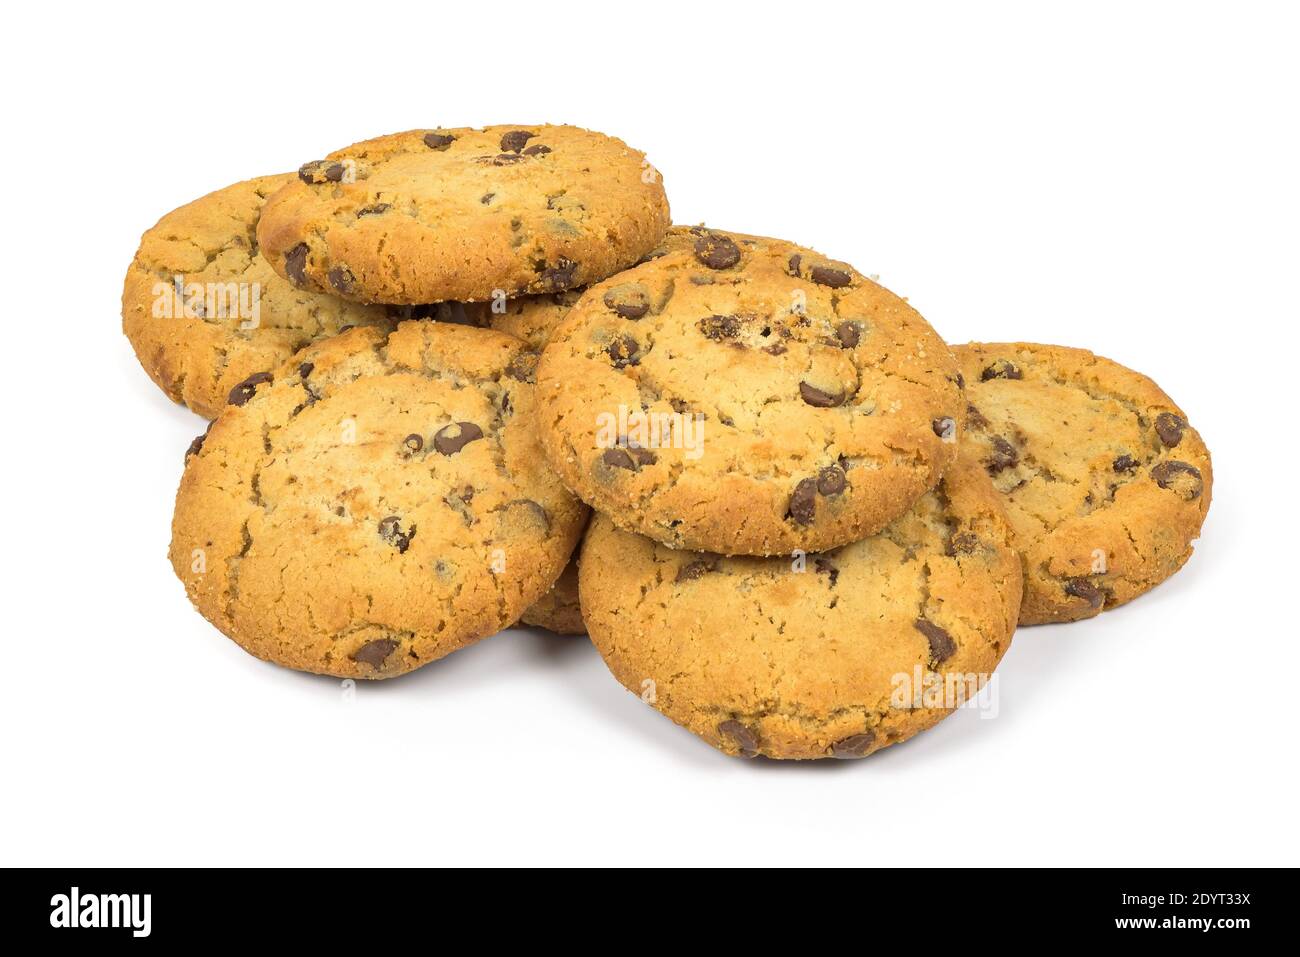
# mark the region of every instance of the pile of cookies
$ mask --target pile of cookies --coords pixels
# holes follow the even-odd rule
[[[1189,557],[1211,499],[1210,455],[1182,412],[1149,378],[1080,349],[1021,343],[948,346],[908,303],[841,261],[786,241],[672,223],[660,176],[642,154],[615,138],[567,126],[415,130],[354,144],[288,173],[234,184],[169,213],[144,235],[125,282],[122,323],[143,367],[164,392],[213,422],[189,448],[174,512],[170,560],[199,612],[254,656],[289,667],[351,679],[403,674],[520,621],[563,633],[588,633],[616,678],[644,701],[727,754],[781,758],[860,757],[935,725],[991,677],[1018,625],[1081,620],[1128,601],[1170,577]]]

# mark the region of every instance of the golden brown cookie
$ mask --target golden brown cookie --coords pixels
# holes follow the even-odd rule
[[[531,373],[536,357],[520,340],[494,332],[428,322],[405,322],[387,338],[377,329],[358,329],[310,347],[274,373],[250,382],[191,450],[177,497],[170,558],[201,614],[252,654],[284,666],[343,677],[382,678],[402,674],[507,626],[547,592],[561,572],[581,532],[587,512],[544,463],[538,447]]]
[[[835,547],[873,533],[900,514],[937,481],[954,456],[965,405],[954,359],[939,335],[906,302],[846,265],[781,240],[676,228],[661,255],[588,289],[551,337],[538,369],[539,403],[546,453],[568,486],[621,527],[675,547],[735,554],[778,554]]]
[[[475,301],[561,291],[602,279],[634,263],[661,240],[671,220],[661,179],[642,154],[616,138],[574,127],[542,125],[460,129],[416,130],[361,142],[302,166],[298,178],[269,199],[258,230],[263,253],[278,273],[300,287],[333,293],[354,301],[412,304],[447,301]]]
[[[1212,480],[1210,455],[1199,435],[1173,401],[1149,378],[1085,350],[1027,343],[994,344],[973,343],[954,349],[964,374],[969,402],[967,438],[1004,499],[1024,561],[1026,590],[1020,616],[1021,624],[1073,621],[1132,600],[1169,577],[1188,560],[1210,504]]]
[[[273,370],[304,346],[353,325],[394,326],[383,307],[360,305],[298,289],[275,274],[258,252],[255,234],[264,199],[296,177],[288,174],[262,177],[226,187],[171,212],[143,235],[138,251],[127,272],[122,299],[123,329],[146,372],[169,397],[207,418],[214,418],[226,404],[229,392],[250,375]]]
[[[723,557],[669,549],[641,536],[618,530],[604,515],[596,514],[581,549],[580,588],[584,616],[592,639],[616,678],[641,699],[727,754],[779,758],[859,757],[904,740],[938,722],[983,687],[1012,640],[1021,596],[1021,568],[999,499],[978,464],[962,455],[938,486],[876,536],[803,559]]]
[[[578,564],[576,554],[551,589],[520,617],[524,624],[545,629],[561,635],[579,635],[587,633],[581,614],[578,586]]]

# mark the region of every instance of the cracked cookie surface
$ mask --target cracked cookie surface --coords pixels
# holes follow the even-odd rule
[[[732,554],[768,555],[831,548],[873,533],[902,513],[936,482],[954,455],[965,407],[955,361],[944,342],[908,303],[841,263],[785,241],[676,226],[654,258],[588,289],[553,333],[538,369],[539,403],[546,453],[568,486],[624,529],[639,532],[670,546]]]
[[[405,322],[387,338],[379,329],[357,329],[309,347],[271,374],[255,376],[235,392],[233,403],[191,447],[176,502],[170,558],[196,608],[218,628],[257,657],[290,667],[339,677],[382,678],[401,674],[505,628],[547,592],[566,564],[585,522],[586,511],[545,464],[537,443],[532,372],[536,357],[523,342],[500,333],[425,322]]]
[[[969,404],[966,437],[1004,499],[1024,563],[1026,589],[1020,617],[1022,625],[1070,621],[1092,616],[1137,597],[1172,576],[1189,558],[1210,504],[1212,479],[1210,453],[1183,413],[1151,379],[1083,349],[1024,343],[974,343],[953,348],[965,377]]]
[[[295,288],[275,273],[258,252],[255,232],[265,198],[296,178],[292,173],[256,178],[221,189],[170,212],[144,234],[126,276],[122,299],[123,330],[149,377],[171,398],[210,420],[221,411],[232,388],[252,374],[272,370],[304,346],[353,325],[393,326],[385,310]],[[181,280],[181,295],[176,294],[176,278]]]
[[[563,291],[602,279],[634,263],[661,240],[671,220],[662,182],[643,154],[615,138],[571,126],[502,126],[413,131],[363,141],[302,166],[298,178],[269,199],[258,230],[263,253],[279,274],[301,287],[332,293],[354,301],[408,304],[488,300],[498,291],[508,297]]]
[[[877,535],[828,552],[807,555],[802,568],[787,558],[723,557],[671,549],[618,528],[597,512],[581,549],[580,593],[589,634],[614,675],[626,688],[682,726],[728,754],[780,758],[860,757],[908,738],[943,719],[965,690],[978,690],[1012,641],[1021,595],[1021,568],[1001,502],[978,464],[964,453],[936,487]],[[955,690],[947,699],[934,691],[936,681]]]

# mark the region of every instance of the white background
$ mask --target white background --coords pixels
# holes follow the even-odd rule
[[[1296,519],[1295,391],[1300,249],[1297,16],[1280,5],[1085,3],[1071,12],[1038,5],[742,3],[339,5],[231,4],[12,8],[7,13],[4,225],[4,683],[0,693],[0,861],[7,864],[843,863],[848,864],[1297,864]],[[1176,578],[1132,605],[1083,623],[1020,631],[1004,662],[995,721],[964,711],[930,732],[866,761],[793,765],[725,759],[617,686],[585,639],[511,631],[343,702],[339,682],[258,663],[194,613],[166,560],[172,500],[186,446],[204,423],[151,386],[119,330],[120,283],[141,233],[171,208],[242,178],[285,170],[361,138],[414,127],[571,122],[615,134],[644,150],[663,173],[676,221],[789,238],[847,260],[909,298],[949,341],[1025,339],[1087,347],[1151,375],[1183,406],[1215,455],[1215,498],[1196,556]]]

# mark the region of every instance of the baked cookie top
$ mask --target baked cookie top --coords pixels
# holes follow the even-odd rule
[[[504,334],[426,322],[406,322],[387,338],[377,329],[357,329],[310,347],[274,373],[254,377],[191,450],[177,497],[170,558],[199,612],[255,656],[286,666],[341,677],[381,678],[401,674],[506,627],[546,592],[561,573],[581,532],[587,512],[545,465],[537,444],[532,376],[536,356],[521,342]]]
[[[954,348],[964,374],[969,402],[967,437],[1005,501],[1025,567],[1026,591],[1021,613],[1022,625],[1086,618],[1140,595],[1176,572],[1190,556],[1211,500],[1212,471],[1209,451],[1184,414],[1151,379],[1086,350],[1025,343],[996,344],[974,343]]]
[[[545,451],[568,486],[622,527],[675,547],[735,554],[777,554],[830,548],[878,531],[933,486],[954,456],[965,405],[954,359],[940,337],[906,302],[844,264],[784,241],[709,230],[676,228],[655,258],[588,289],[553,334],[537,372]]]
[[[565,290],[599,280],[635,262],[662,239],[671,217],[659,174],[640,153],[618,139],[571,126],[504,126],[470,129],[415,130],[361,142],[304,165],[298,177],[269,200],[258,230],[262,251],[278,273],[303,288],[330,292],[354,301],[412,304],[453,300],[473,301]]]
[[[146,372],[169,397],[207,418],[214,418],[225,405],[231,388],[252,374],[272,370],[305,345],[354,325],[393,326],[382,307],[360,305],[294,287],[276,274],[259,254],[255,232],[265,198],[296,178],[292,174],[259,177],[221,189],[169,213],[144,234],[126,276],[122,299],[123,329]]]
[[[670,549],[641,536],[618,530],[607,517],[596,513],[582,547],[579,577],[582,607],[590,635],[614,675],[629,691],[726,753],[784,758],[858,757],[903,740],[936,723],[982,687],[1012,640],[1021,594],[1021,571],[1002,506],[979,465],[963,455],[939,484],[878,535],[806,559],[722,557]]]

